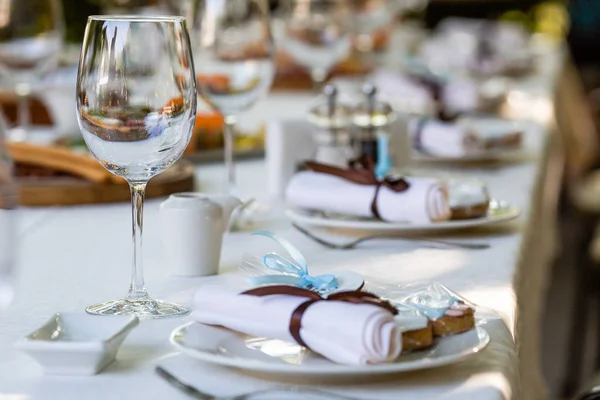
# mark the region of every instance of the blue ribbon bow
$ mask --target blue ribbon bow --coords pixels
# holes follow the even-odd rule
[[[326,274],[314,276],[309,274],[306,260],[299,250],[294,247],[290,242],[270,231],[256,231],[251,235],[268,237],[279,243],[289,254],[293,261],[291,261],[275,253],[269,253],[264,256],[262,260],[265,266],[272,270],[281,272],[285,275],[273,274],[275,275],[265,275],[251,278],[251,282],[256,285],[275,284],[286,284],[308,289],[315,289],[320,292],[323,292],[337,289],[339,284],[335,276],[331,274]]]

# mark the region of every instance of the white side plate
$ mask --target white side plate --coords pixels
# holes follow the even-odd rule
[[[459,361],[484,349],[490,341],[489,335],[485,329],[478,327],[462,334],[435,339],[433,346],[427,350],[414,352],[401,356],[393,363],[372,365],[352,366],[336,364],[295,344],[277,340],[250,337],[222,328],[191,322],[176,329],[172,332],[170,340],[174,347],[183,353],[198,359],[216,364],[282,376],[291,375],[296,376],[351,376],[375,374],[385,374],[418,370],[445,365]]]
[[[337,228],[361,230],[376,231],[393,231],[398,232],[421,231],[440,231],[462,229],[483,226],[511,220],[517,218],[520,214],[520,210],[517,206],[501,201],[491,200],[488,213],[485,217],[479,218],[460,220],[454,220],[442,222],[433,222],[421,224],[413,224],[406,222],[387,222],[379,220],[346,216],[335,214],[326,214],[322,212],[293,209],[286,209],[286,216],[296,223],[328,228]]]

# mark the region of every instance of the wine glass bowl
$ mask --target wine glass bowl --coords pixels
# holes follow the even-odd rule
[[[267,94],[271,86],[275,70],[273,59],[274,48],[272,43],[266,1],[229,0],[228,1],[200,2],[199,9],[194,9],[194,25],[192,37],[199,92],[200,96],[217,111],[226,116],[237,115],[246,110]],[[211,5],[217,10],[213,12]]]
[[[394,20],[394,14],[391,4],[386,0],[351,0],[353,12],[353,24],[352,28],[354,49],[362,53],[367,53],[382,50],[385,46],[385,35],[388,35]]]
[[[146,181],[167,168],[180,158],[190,139],[196,111],[195,82],[189,76],[192,67],[183,63],[171,50],[170,42],[181,41],[181,33],[176,30],[164,31],[164,22],[138,22],[130,26],[121,27],[121,20],[105,21],[93,25],[96,30],[85,44],[84,53],[94,55],[94,48],[99,47],[107,50],[88,62],[82,62],[78,87],[78,105],[80,127],[85,141],[91,152],[107,169],[131,182]],[[149,41],[147,46],[142,45],[144,39]],[[119,50],[119,42],[125,42]]]
[[[132,277],[129,293],[125,299],[89,307],[85,310],[94,314],[135,314],[142,317],[160,317],[186,314],[189,310],[180,306],[151,299],[147,294],[143,278],[141,240],[144,191],[148,180],[174,164],[180,157],[190,141],[196,114],[197,88],[186,23],[184,17],[91,16],[88,21],[80,61],[77,83],[77,117],[83,137],[91,153],[108,171],[125,179],[130,185],[132,196],[134,259]]]
[[[281,48],[298,64],[309,70],[312,79],[317,91],[325,81],[330,70],[350,53],[351,45],[351,10],[347,0],[291,0],[282,9],[284,25],[279,39]]]

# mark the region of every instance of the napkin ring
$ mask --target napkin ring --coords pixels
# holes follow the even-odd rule
[[[381,219],[377,204],[378,195],[382,185],[395,192],[402,192],[409,189],[409,183],[402,178],[391,176],[386,176],[382,179],[378,179],[375,169],[374,161],[369,157],[364,156],[357,159],[349,161],[347,170],[345,169],[312,161],[305,162],[306,168],[315,172],[336,176],[357,184],[375,186],[375,191],[370,208],[372,213],[376,218]]]
[[[305,348],[310,349],[300,336],[302,318],[307,309],[313,304],[320,301],[336,301],[347,302],[355,304],[368,304],[380,307],[388,311],[394,315],[398,315],[398,310],[389,302],[371,293],[363,292],[359,290],[334,293],[324,298],[317,293],[313,291],[292,286],[279,285],[255,288],[243,292],[240,294],[257,296],[261,297],[271,295],[288,295],[308,298],[308,300],[300,304],[292,313],[289,325],[289,332],[297,343]]]

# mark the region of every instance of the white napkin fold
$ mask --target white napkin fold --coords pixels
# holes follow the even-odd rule
[[[514,121],[488,117],[465,117],[453,122],[445,122],[434,120],[423,121],[417,118],[412,119],[409,124],[409,134],[413,141],[413,146],[418,150],[422,150],[429,154],[444,157],[461,157],[470,152],[477,151],[484,151],[487,143],[518,133],[520,129]]]
[[[422,121],[421,119],[415,118],[409,122],[409,134],[413,140],[413,147],[417,150],[421,150],[429,154],[442,157],[460,157],[464,156],[466,152],[465,141],[465,128],[454,123],[450,123],[433,120]]]
[[[485,74],[493,75],[509,71],[516,68],[525,68],[530,65],[532,60],[529,45],[530,36],[520,24],[503,21],[493,22],[475,19],[461,18],[449,18],[440,23],[435,34],[424,43],[419,50],[420,56],[430,68],[447,73],[457,70],[474,69]],[[484,29],[494,54],[486,60],[485,65],[480,64],[477,59],[478,45]]]
[[[370,76],[369,81],[377,87],[382,98],[401,110],[423,114],[431,113],[436,107],[432,94],[429,89],[415,79],[398,72],[387,69],[379,69]],[[480,84],[474,80],[467,77],[461,77],[457,76],[447,80],[441,89],[440,100],[445,109],[453,113],[467,112],[475,110],[481,107],[481,101]]]
[[[392,314],[383,308],[366,304],[354,304],[337,301],[320,301],[308,307],[303,316],[300,335],[309,348],[336,363],[352,365],[374,364],[392,361],[400,354],[402,347],[402,336]],[[307,298],[285,295],[274,295],[260,297],[240,294],[234,289],[221,286],[204,286],[198,290],[195,296],[192,318],[201,323],[221,326],[250,335],[295,342],[289,331],[289,322],[293,311]]]
[[[434,102],[431,94],[428,89],[419,83],[407,76],[392,70],[382,68],[375,71],[367,80],[377,87],[379,95],[386,101],[389,101],[392,105],[401,110],[418,113],[426,113],[431,112],[434,108]]]
[[[375,186],[357,184],[332,175],[310,171],[303,171],[294,175],[287,186],[286,195],[287,204],[294,207],[338,213],[362,217],[372,217],[371,205],[375,192]],[[449,219],[451,215],[447,191],[443,183],[433,179],[412,177],[405,180],[409,183],[409,189],[403,192],[396,192],[384,186],[380,189],[377,199],[377,205],[380,216],[384,221],[397,222],[426,223],[433,221],[444,221]]]
[[[441,102],[446,110],[451,113],[458,113],[474,111],[482,107],[482,99],[480,95],[480,84],[469,78],[458,77],[447,81],[442,90],[441,95]]]

